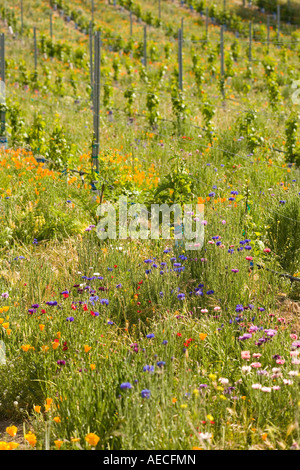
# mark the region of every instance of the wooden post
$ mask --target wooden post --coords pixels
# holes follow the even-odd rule
[[[3,98],[1,95],[1,104],[5,104],[5,34],[1,32],[0,39],[0,72],[2,88],[1,91],[3,94]],[[6,148],[7,144],[7,139],[5,135],[6,127],[6,114],[5,110],[1,110],[1,118],[0,141],[0,148]]]
[[[145,24],[144,29],[144,65],[146,69],[147,66],[147,29]]]
[[[252,59],[252,23],[250,20],[249,27],[249,60],[251,63]]]
[[[92,168],[97,172],[99,172],[99,160],[98,160],[100,145],[100,74],[101,52],[101,35],[99,31],[95,32],[94,57],[94,75],[93,98],[93,135],[92,158]]]

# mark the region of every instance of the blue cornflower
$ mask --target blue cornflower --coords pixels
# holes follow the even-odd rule
[[[150,390],[145,389],[143,390],[142,390],[141,394],[142,398],[150,398],[151,393]]]
[[[122,389],[131,389],[132,387],[131,383],[127,382],[123,383],[120,385],[121,390]]]
[[[143,371],[146,372],[154,372],[154,366],[147,365],[143,367]]]

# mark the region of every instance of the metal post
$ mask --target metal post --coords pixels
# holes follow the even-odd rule
[[[181,37],[182,35],[181,39],[183,40],[183,32],[184,18],[181,18]]]
[[[93,89],[94,83],[93,64],[93,37],[92,22],[90,22],[89,33],[89,44],[90,62],[90,74],[91,92],[91,97],[93,101]]]
[[[94,76],[93,99],[93,135],[92,158],[92,168],[99,172],[99,162],[98,158],[100,145],[100,46],[101,36],[99,31],[95,32],[94,55],[95,64],[94,69]]]
[[[208,39],[208,7],[206,7],[206,39]]]
[[[159,19],[161,19],[161,0],[159,0]]]
[[[53,23],[52,12],[50,12],[50,35],[52,41],[53,39]]]
[[[92,25],[94,25],[94,0],[91,0],[91,17]]]
[[[270,18],[271,17],[267,16],[267,51],[269,52],[270,36]]]
[[[224,80],[225,71],[224,66],[224,27],[222,24],[220,31],[220,44],[221,62],[221,80]],[[225,98],[224,93],[224,89],[223,92],[223,101]]]
[[[252,23],[250,20],[249,27],[249,60],[251,63],[252,59]]]
[[[278,44],[279,46],[280,36],[280,5],[277,5],[277,38]]]
[[[179,87],[182,92],[183,89],[183,75],[182,56],[182,44],[183,40],[182,29],[179,29],[178,32],[178,61],[179,79]]]
[[[223,3],[223,10],[225,14],[226,11],[226,0],[224,0]]]
[[[23,30],[24,26],[23,21],[23,0],[21,0],[20,4],[21,10],[21,35],[23,34]]]
[[[34,27],[34,56],[34,62],[35,72],[37,75],[37,44],[36,31],[36,27]]]
[[[132,16],[132,11],[130,11],[130,37],[132,37],[133,31]]]
[[[144,27],[144,66],[147,67],[147,33],[146,24]]]
[[[1,87],[1,95],[4,94],[1,97],[0,104],[5,104],[5,34],[1,32],[0,39],[0,63]],[[6,148],[7,140],[5,135],[6,125],[6,114],[5,109],[1,110],[1,121],[0,144],[0,148],[2,147]]]

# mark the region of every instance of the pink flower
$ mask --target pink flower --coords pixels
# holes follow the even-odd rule
[[[283,359],[277,359],[276,362],[278,364],[284,364],[285,362],[285,360]]]
[[[280,390],[280,386],[273,386],[272,389],[276,391],[279,390]]]
[[[259,353],[255,353],[251,356],[253,356],[253,358],[257,358],[257,359],[261,357],[263,355]]]
[[[220,311],[221,309],[221,307],[217,306],[215,308],[214,306],[214,311]]]
[[[253,259],[253,257],[251,256],[246,256],[246,260],[248,261],[252,261]]]
[[[279,323],[280,322],[284,322],[283,323],[285,322],[285,318],[281,317],[277,319]]]
[[[253,362],[255,363],[251,363],[251,367],[256,368],[260,368],[262,366],[260,362]]]
[[[270,248],[266,248],[263,250],[266,254],[267,253],[271,252]]]
[[[297,340],[298,336],[295,334],[290,334],[290,338],[294,340]]]
[[[241,358],[247,360],[251,359],[250,358],[250,351],[242,351],[241,354]]]
[[[201,309],[201,313],[208,313],[208,310],[206,309]]]

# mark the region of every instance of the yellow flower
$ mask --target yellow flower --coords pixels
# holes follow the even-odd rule
[[[100,439],[97,435],[93,433],[90,433],[85,436],[85,440],[87,441],[89,445],[94,446],[96,446],[98,443]]]
[[[90,351],[91,349],[92,348],[87,345],[85,345],[84,348],[84,350],[86,353]]]
[[[227,399],[223,394],[219,396],[220,399],[225,400]]]
[[[202,448],[195,446],[194,447],[193,445],[192,450],[204,450]]]
[[[180,405],[180,408],[185,409],[187,408],[187,404],[184,404]]]
[[[9,322],[5,322],[7,323],[2,323],[2,326],[6,329],[10,328],[9,327]]]
[[[207,420],[210,421],[214,421],[214,419],[212,415],[208,414],[206,417]]]
[[[41,407],[41,406],[36,405],[35,407],[34,405],[34,410],[36,413],[40,413]]]
[[[16,435],[17,431],[17,427],[15,426],[11,426],[6,428],[6,432],[12,437],[14,437]]]
[[[0,441],[0,450],[10,450],[9,444],[3,441]]]
[[[8,336],[10,336],[12,330],[11,329],[7,329],[6,331]]]
[[[266,440],[267,438],[267,433],[263,433],[265,434],[262,434],[261,438],[262,436],[262,440]]]
[[[216,380],[217,376],[216,375],[211,373],[211,375],[210,373],[208,377],[213,381]]]
[[[95,364],[90,364],[90,366],[91,370],[95,370],[96,366]]]
[[[172,403],[176,403],[177,402],[177,398],[173,397],[172,399]]]
[[[29,444],[33,447],[36,445],[37,440],[35,434],[34,434],[30,431],[24,436],[25,438],[25,440],[27,440]]]
[[[54,443],[57,449],[60,449],[61,445],[62,447],[63,441],[61,440],[55,440]]]
[[[53,418],[53,421],[57,422],[55,423],[60,423],[61,421],[60,417],[57,416]]]
[[[13,450],[17,448],[19,445],[19,443],[14,442],[10,442],[8,443],[9,447],[9,450]]]
[[[39,324],[40,331],[43,331],[45,327],[45,325],[43,324]]]
[[[4,306],[3,309],[4,312],[7,312],[9,310],[9,306]]]
[[[43,352],[45,352],[49,350],[49,346],[45,345],[43,345],[42,348]]]
[[[53,401],[53,399],[51,398],[47,398],[46,400],[46,404],[49,405],[51,405]]]
[[[71,442],[75,442],[75,443],[80,441],[80,438],[71,438]]]
[[[208,336],[206,335],[208,334],[202,333],[199,334],[200,340],[204,341],[202,340],[206,340],[204,339]]]
[[[27,345],[22,345],[21,348],[23,351],[27,352],[31,347],[28,343]]]
[[[52,346],[53,350],[55,350],[59,347],[59,343],[57,342],[52,342]]]
[[[196,396],[199,395],[199,390],[198,389],[194,389],[192,393],[194,393],[192,394]]]

